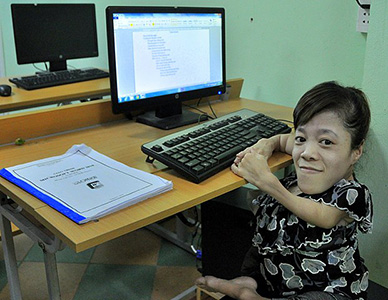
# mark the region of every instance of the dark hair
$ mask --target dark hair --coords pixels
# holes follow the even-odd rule
[[[300,126],[304,125],[316,115],[320,113],[329,111],[337,113],[339,117],[343,120],[343,125],[351,135],[351,149],[353,150],[361,146],[366,138],[369,128],[371,116],[368,101],[366,95],[359,89],[352,87],[346,87],[342,86],[335,81],[320,83],[308,91],[303,95],[297,104],[293,112],[294,124],[295,130]]]

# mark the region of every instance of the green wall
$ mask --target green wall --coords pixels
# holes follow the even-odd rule
[[[359,86],[362,82],[365,47],[365,35],[356,32],[357,5],[350,0],[275,0],[255,0],[225,1],[183,0],[157,1],[137,0],[113,1],[103,0],[95,1],[85,0],[84,2],[92,2],[96,3],[100,57],[96,58],[69,61],[72,66],[94,66],[107,68],[107,57],[104,8],[109,5],[144,5],[225,6],[227,17],[227,78],[241,77],[245,79],[243,93],[244,97],[293,106],[304,91],[321,81],[337,79],[344,83]],[[0,6],[3,33],[6,76],[29,74],[34,71],[31,65],[18,66],[16,62],[10,12],[10,3],[27,3],[32,1],[2,0]],[[79,2],[75,1],[42,0],[38,3]]]
[[[369,97],[372,111],[372,126],[369,138],[369,143],[366,154],[364,158],[360,179],[367,183],[373,193],[374,207],[374,225],[373,234],[361,237],[361,247],[365,258],[371,271],[371,277],[376,281],[387,287],[388,287],[388,253],[387,249],[388,233],[388,217],[387,219],[388,207],[387,195],[388,189],[388,165],[387,161],[388,157],[388,120],[387,116],[388,106],[388,4],[386,0],[373,0],[373,5],[371,8],[371,16],[366,49],[364,73],[362,87]]]
[[[96,1],[84,1],[96,3],[98,23],[100,56],[96,58],[70,61],[71,65],[78,67],[93,66],[107,68],[107,58],[104,10],[107,5],[169,5],[192,6],[224,6],[227,13],[227,78],[241,77],[245,79],[242,96],[293,107],[303,93],[317,83],[328,80],[337,80],[345,84],[362,88],[370,96],[373,118],[370,139],[365,156],[357,176],[372,189],[375,208],[373,235],[361,236],[361,251],[370,269],[372,279],[388,287],[388,252],[384,246],[388,236],[388,218],[384,217],[388,210],[388,202],[384,197],[387,191],[388,157],[388,142],[385,117],[387,111],[388,81],[388,9],[386,0],[373,0],[370,29],[367,35],[356,32],[356,23],[358,8],[355,1],[343,0],[243,0],[209,1],[199,0],[141,1],[137,0],[113,1],[102,0]],[[18,66],[15,57],[9,4],[14,3],[27,3],[32,1],[0,0],[0,22],[3,34],[3,39],[6,76],[29,74],[35,71],[31,66]],[[46,1],[38,3],[57,3],[66,1]]]

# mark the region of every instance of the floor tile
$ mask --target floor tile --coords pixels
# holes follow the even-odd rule
[[[76,293],[74,300],[86,300],[90,299],[97,300],[113,300],[117,299],[124,300],[150,300],[156,268],[156,266],[139,266],[99,264],[91,264],[88,267]]]
[[[160,251],[159,250],[158,266],[196,266],[196,259],[195,255],[188,252],[166,240],[162,240],[162,245]]]
[[[158,300],[171,299],[194,285],[195,279],[201,275],[196,269],[196,259],[194,255],[165,240],[146,229],[141,229],[134,232],[80,253],[76,253],[68,247],[56,253],[62,300],[107,300],[111,299]],[[42,249],[32,242],[26,235],[22,234],[15,237],[16,254],[19,266],[19,270],[23,299],[32,300],[41,300],[48,299],[47,284],[45,274]],[[0,246],[0,300],[9,300],[9,293],[4,262],[1,258],[3,253]],[[164,226],[174,228],[175,219],[165,221]]]
[[[49,299],[45,272],[44,263],[36,262],[23,262],[19,268],[19,274],[23,300],[42,300]],[[74,298],[74,295],[78,287],[80,281],[85,271],[87,264],[62,264],[64,263],[58,265],[58,273],[62,300],[70,300]],[[7,284],[0,294],[0,300],[10,300],[9,289],[9,285]]]
[[[14,237],[14,242],[16,259],[19,263],[24,259],[28,252],[33,247],[34,243],[29,237],[24,234],[19,234],[15,236]],[[6,286],[7,282],[7,277],[4,260],[3,259],[4,255],[3,254],[3,249],[4,248],[0,247],[0,291]]]
[[[194,285],[195,279],[201,276],[195,267],[168,267],[158,266],[156,272],[153,291],[152,296],[152,300],[169,300],[180,294]]]
[[[78,253],[67,247],[60,251],[56,252],[56,259],[58,263],[88,263],[90,260],[96,248],[92,248]],[[44,262],[44,258],[42,249],[36,243],[28,253],[23,261],[36,262]]]
[[[141,229],[111,241],[98,246],[92,256],[91,263],[121,264],[134,265],[156,265],[159,253],[161,238],[146,229]]]
[[[19,234],[15,236],[14,237],[15,252],[17,261],[21,261],[26,256],[28,252],[34,244],[34,243],[29,237],[24,234]],[[0,249],[0,259],[3,260],[3,250],[1,246]]]

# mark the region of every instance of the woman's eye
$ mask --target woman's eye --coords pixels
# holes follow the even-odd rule
[[[324,139],[320,142],[326,146],[333,144],[333,142],[327,139]]]
[[[296,136],[295,138],[295,142],[297,143],[301,143],[305,142],[305,138],[300,136]]]

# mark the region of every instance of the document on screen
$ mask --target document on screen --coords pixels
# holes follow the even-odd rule
[[[85,144],[72,146],[65,154],[7,168],[0,170],[0,175],[20,187],[79,224],[94,220],[113,212],[172,189],[172,182],[152,174],[132,168],[99,153]]]

